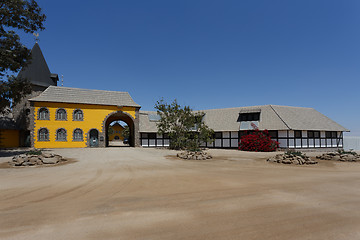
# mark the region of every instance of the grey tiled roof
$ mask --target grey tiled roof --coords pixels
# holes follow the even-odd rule
[[[38,96],[30,99],[30,101],[47,102],[77,103],[85,104],[106,105],[121,106],[140,107],[140,105],[136,104],[131,97],[128,92],[109,91],[101,90],[94,90],[74,88],[53,86],[49,86],[47,89]]]
[[[149,120],[148,115],[157,114],[157,112],[153,111],[139,111],[139,131],[142,132],[157,132],[157,129],[156,122],[152,121]]]
[[[273,109],[281,118],[288,126],[290,129],[297,130],[303,130],[336,131],[349,131],[349,130],[312,108],[296,107],[281,106],[275,105],[270,105]]]
[[[215,131],[239,131],[240,127],[240,122],[238,121],[239,113],[261,112],[260,116],[259,127],[260,130],[306,130],[329,131],[350,131],[343,127],[319,112],[312,108],[297,107],[270,105],[260,106],[243,107],[205,110],[199,112],[205,112],[205,116],[204,120],[207,125]],[[146,111],[140,111],[140,132],[157,132],[156,122],[149,121],[147,114],[156,114],[156,112]]]

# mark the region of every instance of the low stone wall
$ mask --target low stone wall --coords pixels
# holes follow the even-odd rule
[[[287,164],[302,165],[317,164],[318,162],[309,158],[308,156],[304,155],[299,156],[290,154],[277,154],[277,155],[266,160],[269,162]]]
[[[29,155],[25,154],[21,154],[12,158],[12,160],[8,162],[10,165],[15,167],[22,166],[26,166],[45,165],[51,165],[58,164],[67,160],[62,157],[62,156],[55,154],[45,154],[35,155],[31,154]]]
[[[204,160],[211,159],[212,157],[211,155],[206,152],[201,151],[195,152],[189,151],[185,151],[180,153],[179,154],[178,152],[177,157],[184,159],[191,160]]]

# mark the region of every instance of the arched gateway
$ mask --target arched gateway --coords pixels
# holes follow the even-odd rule
[[[109,139],[108,132],[110,124],[115,121],[121,121],[125,122],[128,126],[130,130],[130,135],[128,141],[129,141],[129,145],[133,147],[138,146],[140,146],[139,135],[139,119],[137,116],[135,119],[128,113],[122,111],[118,111],[110,114],[104,119],[102,132],[105,136],[104,137],[105,141],[103,146],[105,147],[109,146]]]

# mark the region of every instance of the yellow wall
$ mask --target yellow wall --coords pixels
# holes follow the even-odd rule
[[[119,140],[123,141],[124,139],[122,135],[122,132],[124,128],[122,126],[118,125],[111,126],[112,130],[113,128],[113,133],[108,135],[109,139],[109,141],[110,141],[114,140],[115,136],[119,136]]]
[[[69,148],[86,147],[86,143],[87,141],[86,136],[90,129],[94,128],[98,130],[100,135],[102,131],[102,125],[105,117],[114,112],[120,111],[120,110],[129,114],[135,119],[135,107],[122,107],[101,105],[79,104],[58,103],[44,102],[34,102],[35,111],[34,146],[36,148]],[[47,107],[50,114],[50,120],[38,120],[38,110],[42,107]],[[67,142],[56,141],[56,130],[63,127],[67,132]],[[49,131],[49,141],[38,141],[38,130],[41,128],[47,128]],[[63,121],[55,120],[56,110],[59,108],[64,108],[67,112],[67,121]],[[73,142],[73,132],[77,127],[83,130],[84,141],[80,142]],[[73,111],[76,109],[82,109],[84,116],[84,121],[73,121]]]
[[[13,130],[1,129],[0,132],[0,148],[6,148],[15,147],[19,147],[19,131],[17,130]]]

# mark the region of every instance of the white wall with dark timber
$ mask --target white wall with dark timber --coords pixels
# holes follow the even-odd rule
[[[297,148],[295,149],[304,148],[343,148],[343,136],[342,132],[328,131],[312,131],[300,130],[296,135],[296,131],[290,130],[286,131],[282,130],[283,131],[278,131],[278,137],[273,139],[278,141],[281,148]]]
[[[343,148],[343,132],[325,131],[287,130],[280,130],[278,131],[271,131],[273,135],[272,139],[278,141],[280,148],[304,149],[309,148]],[[241,137],[243,135],[243,131],[224,131],[220,132],[215,132],[215,138],[214,142],[210,143],[202,143],[200,147],[213,148],[238,148]],[[141,133],[141,145],[144,147],[168,147],[170,144],[170,140],[168,136],[164,136],[160,134],[156,133]]]

